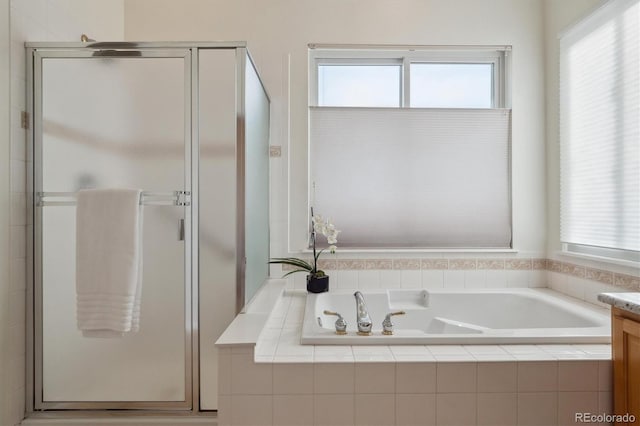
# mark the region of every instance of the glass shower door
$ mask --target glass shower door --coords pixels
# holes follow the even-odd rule
[[[112,50],[71,52],[36,51],[34,76],[36,82],[34,103],[35,161],[34,168],[35,224],[36,376],[36,408],[191,408],[191,260],[190,153],[191,58],[189,49],[116,52]],[[75,192],[87,188],[134,188],[144,190],[142,252],[142,288],[139,330],[116,338],[84,337],[76,322],[76,221]]]

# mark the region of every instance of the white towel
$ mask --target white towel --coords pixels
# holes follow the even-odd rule
[[[80,190],[77,195],[76,228],[76,282],[77,304],[77,325],[85,337],[118,337],[130,332],[139,331],[140,303],[142,280],[142,207],[140,201],[141,189],[103,189],[101,190]]]

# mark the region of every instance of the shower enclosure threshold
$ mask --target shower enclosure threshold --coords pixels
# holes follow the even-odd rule
[[[63,425],[74,426],[91,426],[108,425],[131,426],[167,425],[178,426],[206,425],[213,426],[217,425],[217,412],[201,412],[196,414],[189,412],[178,414],[168,414],[160,412],[138,412],[134,413],[113,411],[79,412],[70,413],[66,411],[60,412],[34,413],[22,421],[21,426],[59,426]]]

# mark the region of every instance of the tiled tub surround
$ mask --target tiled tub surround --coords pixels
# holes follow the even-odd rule
[[[220,346],[219,424],[228,425],[548,425],[574,424],[574,412],[610,413],[612,404],[610,345],[422,345],[400,346],[321,346],[299,345],[306,295],[304,291],[288,290],[279,301],[269,317],[255,345],[245,340],[244,344]]]
[[[542,258],[453,257],[413,258],[342,258],[340,253],[332,258],[328,257],[320,260],[319,267],[327,272],[330,277],[330,288],[370,290],[396,288],[451,288],[548,287],[560,292],[588,302],[604,306],[597,298],[598,293],[621,291],[640,291],[640,276],[616,272],[574,263]],[[289,277],[289,288],[305,289],[305,274],[294,274]],[[277,277],[277,270],[273,275]]]

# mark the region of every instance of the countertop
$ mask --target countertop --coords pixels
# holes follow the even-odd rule
[[[598,300],[602,302],[627,311],[636,314],[640,315],[640,292],[624,292],[622,293],[602,293],[598,295]]]

